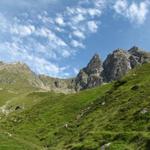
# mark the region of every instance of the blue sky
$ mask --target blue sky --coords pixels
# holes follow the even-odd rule
[[[146,50],[150,50],[150,0],[41,0],[0,0],[0,60],[7,62],[13,62],[20,61],[28,64],[33,71],[39,74],[44,74],[56,77],[71,77],[76,75],[80,68],[84,67],[95,53],[99,53],[103,61],[109,53],[118,48],[129,49],[135,45],[140,47]]]

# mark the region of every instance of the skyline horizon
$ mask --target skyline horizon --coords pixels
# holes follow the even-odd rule
[[[94,0],[96,1],[88,0],[46,0],[42,1],[38,0],[35,4],[35,0],[2,0],[0,3],[0,60],[7,62],[13,62],[20,61],[26,63],[35,72],[39,74],[45,74],[50,76],[67,77],[75,76],[80,68],[84,67],[90,58],[96,53],[98,53],[103,61],[109,53],[118,48],[122,48],[127,50],[136,45],[150,52],[150,47],[149,43],[150,39],[150,32],[149,28],[150,24],[150,0],[137,0],[139,1],[131,0]]]

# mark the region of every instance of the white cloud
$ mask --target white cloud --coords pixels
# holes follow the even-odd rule
[[[85,47],[82,43],[78,42],[80,41],[72,40],[71,43],[72,46],[76,48],[79,47],[80,48],[84,48]]]
[[[102,11],[96,8],[91,8],[93,9],[89,8],[88,11],[89,15],[93,17],[96,16],[100,16],[102,12],[100,12]]]
[[[132,21],[138,21],[139,24],[142,24],[146,19],[146,14],[147,16],[149,9],[148,11],[149,3],[145,1],[146,2],[141,2],[139,6],[135,3],[131,3],[133,4],[129,7],[128,15],[130,19],[131,18]]]
[[[129,5],[128,1],[126,0],[117,0],[115,4],[114,5],[114,10],[119,14],[127,18],[132,22],[139,24],[143,24],[146,19],[147,15],[149,11],[150,2],[149,0],[145,0],[145,1],[138,3],[140,4],[133,2]]]
[[[13,35],[14,34],[19,35],[23,37],[31,35],[35,30],[35,27],[32,25],[21,25],[15,24],[17,25],[11,26],[10,31]]]
[[[59,16],[60,17],[56,17],[55,20],[56,23],[61,26],[65,25],[63,17]]]
[[[0,44],[0,50],[1,48],[0,55],[0,59],[4,61],[6,61],[5,58],[7,57],[10,59],[6,60],[9,62],[20,61],[20,60],[24,62],[30,66],[32,66],[32,70],[39,74],[49,74],[53,76],[57,76],[62,75],[63,77],[63,74],[66,70],[69,67],[61,67],[55,63],[53,63],[50,61],[46,60],[46,59],[39,56],[36,56],[30,53],[25,49],[22,48],[24,47],[19,47],[21,46],[16,44],[18,43],[11,43],[5,42],[7,43]]]
[[[35,71],[40,74],[43,74],[47,73],[45,74],[50,74],[54,76],[58,76],[61,72],[65,70],[66,68],[58,66],[58,65],[45,60],[46,59],[35,57],[37,58],[32,58],[31,61],[29,61],[28,60],[28,64],[30,62],[30,64],[32,60],[32,64],[33,63],[35,63]]]
[[[5,36],[9,37],[0,42],[0,59],[6,61],[22,61],[28,64],[35,72],[49,75],[54,76],[59,76],[69,75],[67,70],[68,68],[63,66],[60,64],[61,60],[68,58],[75,55],[78,50],[85,48],[84,41],[89,36],[93,33],[97,32],[99,19],[103,11],[102,3],[106,0],[93,0],[95,1],[87,0],[83,0],[81,5],[80,0],[73,6],[64,8],[64,11],[60,13],[56,13],[56,15],[52,16],[46,11],[40,13],[36,13],[32,11],[20,13],[15,16],[11,17],[6,16],[0,13],[0,39]],[[19,5],[28,5],[24,0]],[[44,2],[48,4],[48,0]],[[15,0],[19,3],[21,1]]]
[[[98,28],[98,26],[96,22],[94,21],[90,21],[86,24],[88,24],[88,27],[90,31],[94,33],[97,32]]]
[[[115,11],[120,14],[124,14],[126,12],[128,5],[127,1],[125,0],[117,0],[114,6]]]
[[[73,35],[79,38],[84,39],[86,38],[83,32],[79,31],[81,30],[75,30],[77,31],[73,31]]]
[[[80,22],[85,20],[85,17],[81,14],[79,14],[75,16],[72,18],[72,21],[75,23],[73,24],[78,24]]]

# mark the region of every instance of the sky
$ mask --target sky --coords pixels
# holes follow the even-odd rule
[[[94,54],[98,53],[103,61],[109,53],[118,48],[122,48],[126,50],[130,49],[133,46],[137,46],[149,51],[150,49],[150,0],[0,0],[0,60],[8,63],[17,62],[21,62],[26,63],[36,74],[43,74],[55,77],[66,78],[72,77],[76,75],[82,67],[86,66],[89,61]]]

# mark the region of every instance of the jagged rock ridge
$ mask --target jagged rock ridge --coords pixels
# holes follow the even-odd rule
[[[36,90],[51,91],[65,93],[71,93],[82,90],[90,88],[109,82],[113,80],[118,80],[124,75],[131,69],[135,68],[138,65],[140,65],[144,63],[150,62],[150,53],[143,50],[137,47],[132,47],[130,50],[126,51],[122,49],[118,49],[109,54],[104,62],[103,63],[98,54],[95,54],[85,68],[81,69],[77,76],[74,78],[69,79],[65,79],[53,78],[48,76],[42,75],[37,75],[33,72],[30,69],[26,64],[20,63],[7,64],[7,63],[0,62],[0,81],[1,85],[0,88],[3,89],[9,89],[13,90],[13,89],[18,91],[22,89],[30,89],[30,86],[31,87]]]
[[[103,80],[101,74],[103,70],[102,63],[102,61],[100,59],[98,54],[95,54],[91,60],[88,64],[87,67],[84,68],[80,70],[80,71],[76,78],[75,83],[76,87],[75,87],[77,91],[79,91],[83,89],[89,88],[100,85],[101,84]]]
[[[106,59],[103,63],[97,54],[95,55],[87,66],[86,68],[81,69],[79,73],[76,78],[76,87],[77,91],[97,86],[97,85],[101,85],[103,83],[109,82],[113,80],[117,80],[121,78],[124,75],[131,69],[135,68],[138,65],[140,65],[144,63],[150,62],[150,54],[149,52],[145,52],[144,50],[134,46],[130,50],[126,51],[122,49],[118,49],[112,52],[112,54],[109,54]]]

